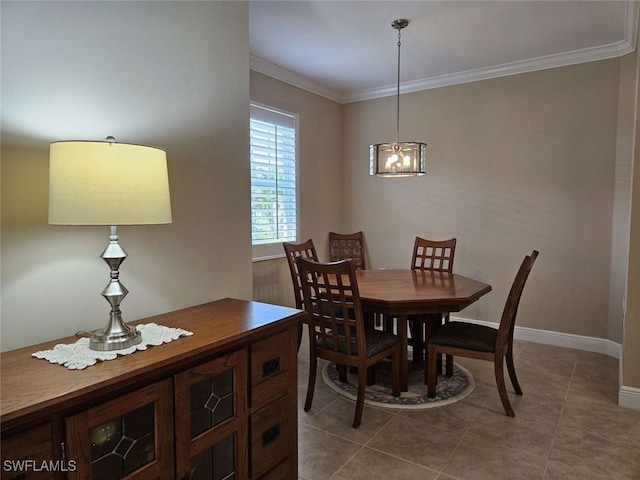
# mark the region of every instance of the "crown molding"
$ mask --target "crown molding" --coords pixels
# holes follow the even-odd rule
[[[408,93],[507,76],[588,62],[620,57],[635,51],[640,7],[640,2],[632,1],[626,3],[624,39],[616,43],[545,56],[488,67],[449,74],[401,83],[400,93]],[[271,77],[342,104],[396,95],[397,84],[341,94],[325,87],[302,76],[254,56],[250,56],[250,68]]]
[[[344,103],[342,95],[327,88],[320,84],[300,75],[255,56],[250,55],[250,69],[268,76],[294,86],[329,99],[339,103]]]
[[[424,90],[455,85],[530,72],[612,58],[622,56],[633,51],[635,47],[625,40],[615,44],[562,53],[499,65],[423,79],[410,82],[400,83],[400,93],[409,93]],[[397,84],[383,87],[356,92],[343,96],[342,103],[348,103],[395,95],[397,91]]]

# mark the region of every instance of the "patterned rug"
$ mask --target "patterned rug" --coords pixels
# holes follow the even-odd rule
[[[376,384],[366,387],[365,404],[381,406],[388,408],[421,409],[443,406],[461,400],[467,396],[474,390],[475,384],[472,375],[464,368],[454,363],[453,377],[439,375],[437,384],[436,397],[432,399],[427,397],[427,387],[424,383],[424,372],[420,370],[411,372],[409,376],[409,387],[408,392],[401,392],[400,397],[393,397],[391,393],[391,372],[389,368],[377,369],[376,374]],[[325,365],[322,371],[323,380],[336,392],[352,400],[356,400],[357,390],[357,374],[349,373],[347,377],[347,383],[341,383],[334,363]]]

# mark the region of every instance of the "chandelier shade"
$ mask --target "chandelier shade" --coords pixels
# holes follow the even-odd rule
[[[427,144],[419,142],[408,142],[399,140],[400,106],[400,64],[401,30],[410,23],[405,19],[398,19],[391,23],[392,28],[398,30],[397,90],[396,97],[396,137],[395,142],[374,144],[370,145],[370,175],[382,177],[404,177],[425,175]]]
[[[375,144],[370,146],[370,175],[393,177],[398,177],[417,176],[425,174],[426,149],[427,144],[416,142],[397,142],[392,143],[387,143]]]

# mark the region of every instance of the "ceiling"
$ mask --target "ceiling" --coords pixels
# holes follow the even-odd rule
[[[612,1],[288,1],[252,0],[249,7],[251,68],[255,70],[339,102],[344,103],[397,94],[397,46],[398,32],[391,27],[391,21],[401,17],[411,22],[402,32],[401,63],[401,92],[408,92],[578,63],[622,56],[634,50],[637,31],[639,2]]]

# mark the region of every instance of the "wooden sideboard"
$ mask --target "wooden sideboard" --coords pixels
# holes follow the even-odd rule
[[[297,478],[297,330],[305,314],[296,309],[233,299],[225,299],[147,318],[130,324],[151,323],[188,330],[194,335],[75,371],[31,356],[34,352],[53,348],[55,344],[76,342],[76,336],[2,353],[0,361],[1,402],[0,412],[2,479],[53,478],[88,479],[217,478],[283,480]]]

